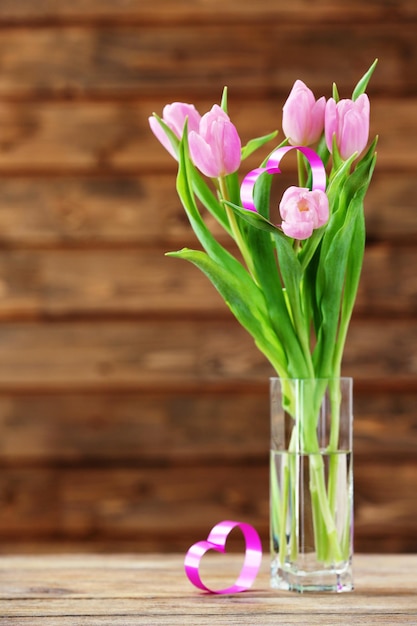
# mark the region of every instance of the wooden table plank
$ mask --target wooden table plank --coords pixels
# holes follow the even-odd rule
[[[49,624],[56,626],[68,626],[75,617],[77,624],[95,626],[121,624],[128,626],[138,624],[191,624],[195,626],[202,624],[246,624],[268,626],[274,624],[304,624],[325,626],[329,624],[417,624],[416,568],[417,555],[355,556],[356,591],[350,594],[299,595],[288,592],[277,592],[269,589],[268,568],[268,556],[264,556],[261,572],[250,591],[232,596],[216,596],[201,593],[190,585],[183,572],[183,555],[113,556],[1,557],[0,562],[0,621],[11,626]],[[241,556],[235,555],[217,556],[208,555],[203,562],[205,581],[216,589],[232,583],[240,568]]]

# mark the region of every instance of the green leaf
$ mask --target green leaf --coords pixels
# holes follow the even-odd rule
[[[246,146],[242,147],[241,157],[243,161],[249,156],[261,147],[270,141],[276,138],[278,131],[274,131],[267,135],[249,140]]]
[[[198,198],[205,207],[213,216],[227,233],[230,234],[230,226],[222,203],[218,200],[197,170],[190,162],[187,167],[188,178],[189,178],[193,190]]]
[[[201,202],[226,231],[230,234],[230,227],[223,205],[212,192],[199,172],[192,163],[189,157],[188,142],[188,122],[186,121],[183,131],[183,135],[178,147],[178,154],[179,166],[177,178],[177,191],[184,207],[185,198],[180,195],[179,185],[185,192],[187,185],[189,188],[185,194],[194,205],[194,210],[191,212],[195,215],[199,213],[194,202],[193,191]]]
[[[356,169],[359,169],[364,167],[368,169],[372,169],[374,165],[374,161],[376,154],[376,148],[378,141],[379,137],[376,136],[367,151],[357,164]]]
[[[283,291],[281,279],[281,270],[277,264],[275,240],[269,232],[248,225],[246,237],[248,246],[252,253],[253,267],[256,281],[263,294],[267,303],[270,322],[285,351],[288,363],[288,372],[290,376],[308,375],[308,367],[307,363],[310,357],[305,355],[289,311],[285,292]]]
[[[332,294],[330,284],[328,289],[334,303],[339,303],[332,310],[327,297],[326,310],[323,310],[323,317],[322,336],[318,343],[322,342],[321,364],[326,368],[322,373],[326,376],[328,371],[336,375],[340,372],[342,356],[350,319],[356,298],[363,261],[365,246],[365,227],[363,209],[363,193],[359,193],[352,198],[349,207],[349,218],[345,227],[340,232],[340,239],[343,239],[343,245],[335,244],[335,251],[338,265],[337,272],[328,272],[328,280],[336,287]],[[328,263],[332,262],[332,258],[329,254]]]
[[[244,208],[238,204],[231,202],[225,203],[234,211],[237,216],[255,228],[272,233],[277,232],[283,236],[282,231],[269,220],[270,193],[273,176],[265,172],[259,176],[254,187],[254,204],[257,209],[256,211]]]
[[[292,304],[299,299],[300,291],[300,287],[302,275],[301,266],[297,256],[288,238],[284,236],[285,237],[276,237],[275,241],[277,248],[278,257],[280,269],[284,284],[289,298]]]
[[[321,159],[325,167],[326,167],[330,157],[330,152],[327,147],[326,139],[324,133],[323,133],[319,140],[317,145],[316,147],[316,151],[318,155]]]
[[[319,327],[322,321],[321,310],[317,303],[316,291],[317,275],[321,252],[321,237],[319,242],[307,264],[303,268],[303,259],[299,257],[302,264],[304,274],[303,283],[303,289],[304,309],[308,318],[313,325],[314,337],[317,337]]]
[[[231,207],[234,212],[245,221],[253,227],[262,230],[272,233],[278,232],[283,236],[282,231],[259,213],[255,211],[243,208],[230,202],[225,203]]]
[[[315,229],[310,237],[305,242],[298,255],[298,259],[302,270],[304,272],[311,261],[320,243],[326,228],[326,224],[323,227]]]
[[[240,202],[240,184],[238,172],[236,172],[226,176],[225,179],[230,201],[235,204]],[[221,203],[224,204],[224,201]]]
[[[284,371],[285,363],[279,355],[284,353],[276,337],[273,341],[270,335],[273,334],[266,304],[263,295],[250,275],[239,261],[219,244],[207,227],[198,210],[192,190],[192,181],[193,169],[187,156],[187,143],[185,138],[180,147],[180,157],[177,181],[177,190],[192,227],[196,235],[206,252],[199,254],[195,251],[183,251],[179,253],[171,253],[170,256],[179,256],[192,261],[206,272],[239,320],[256,339],[257,344],[263,346],[262,351],[266,354],[277,371]],[[264,343],[264,336],[268,336],[273,348],[274,356]],[[247,315],[249,310],[253,311],[251,316]],[[253,322],[258,319],[257,325]]]
[[[176,154],[178,153],[179,148],[179,144],[180,142],[178,138],[172,130],[166,123],[162,118],[155,113],[153,113],[153,115],[163,129],[165,133],[168,137],[173,147]]]
[[[330,220],[340,202],[340,191],[344,183],[349,178],[351,167],[355,159],[355,155],[352,155],[348,160],[344,161],[340,159],[338,167],[333,171],[330,176],[326,193],[329,199],[329,203],[332,210]]]
[[[253,194],[254,204],[257,209],[257,212],[266,219],[270,221],[270,199],[272,183],[274,176],[266,172],[265,172],[258,176],[255,186],[254,187]]]
[[[327,229],[322,241],[316,284],[317,302],[321,316],[320,329],[314,354],[314,362],[321,368],[320,375],[324,377],[331,375],[339,369],[349,322],[356,297],[363,259],[365,236],[363,212],[363,201],[370,182],[375,163],[376,155],[366,157],[345,181],[340,192],[339,207]]]
[[[194,195],[194,191],[205,206],[219,222],[225,228],[226,232],[230,231],[223,206],[214,196],[190,160],[188,152],[188,146],[187,129],[185,128],[182,140],[179,146],[179,163],[176,186],[179,197],[189,218],[192,227],[203,246],[205,247],[204,240],[209,241],[214,248],[221,247],[217,242],[205,224],[200,214],[195,201]]]
[[[223,89],[222,97],[221,102],[221,107],[226,114],[228,113],[228,105],[227,101],[228,93],[228,89],[226,85]]]
[[[240,224],[240,229],[245,238],[247,249],[251,251],[252,269],[256,282],[262,291],[268,304],[269,321],[285,349],[291,375],[307,374],[308,370],[306,363],[309,358],[304,353],[297,334],[295,330],[287,304],[288,298],[283,292],[280,272],[277,265],[275,237],[280,237],[287,240],[283,232],[267,219],[269,215],[270,193],[273,176],[266,173],[259,177],[254,189],[254,202],[259,209],[260,213],[248,210],[228,202]]]
[[[321,322],[313,357],[320,377],[327,377],[332,376],[332,359],[337,337],[338,324],[349,248],[351,243],[352,231],[352,221],[346,223],[335,235],[324,257],[322,251],[317,276],[317,294],[318,303],[321,313]]]
[[[363,262],[365,247],[365,225],[364,212],[362,208],[364,193],[361,192],[352,198],[351,203],[358,203],[359,207],[352,207],[352,211],[356,216],[353,221],[353,233],[351,245],[348,254],[348,259],[347,264],[348,270],[346,273],[340,323],[342,330],[346,325],[346,330],[352,313],[356,298]]]
[[[205,252],[185,249],[177,252],[170,253],[167,255],[183,259],[193,263],[207,276],[218,291],[236,318],[254,339],[257,346],[270,362],[278,375],[286,377],[287,367],[285,352],[270,325],[266,302],[262,293],[253,281],[247,281],[243,284],[237,276],[223,265],[218,263],[209,257]]]
[[[360,171],[359,168],[354,172],[353,177],[357,178],[357,189],[350,202],[353,207],[349,207],[349,214],[357,215],[354,225],[354,234],[348,260],[348,271],[346,274],[341,316],[341,328],[347,327],[351,316],[356,298],[363,261],[365,246],[365,223],[363,207],[364,199],[372,177],[375,166],[376,158],[374,154],[372,160],[364,162],[364,171]],[[356,208],[355,204],[359,204]]]
[[[352,93],[352,99],[355,100],[362,94],[365,92],[370,79],[375,69],[379,59],[375,59],[375,60],[368,70],[364,75],[358,82]]]
[[[302,360],[297,357],[295,363],[292,363],[299,372],[297,376],[303,378],[314,377],[312,370],[310,351],[308,320],[303,313],[302,298],[302,281],[303,275],[300,263],[295,251],[292,246],[290,240],[285,236],[280,236],[275,233],[274,238],[278,257],[280,272],[288,301],[295,331],[300,349],[303,356]]]
[[[360,194],[363,199],[369,186],[373,170],[374,170],[376,159],[375,149],[377,138],[376,138],[365,155],[356,165],[354,170],[341,187],[340,194],[340,201],[347,203],[356,195]]]
[[[333,134],[332,141],[332,156],[333,162],[332,171],[330,175],[330,179],[334,170],[335,171],[336,171],[340,169],[344,162],[340,155],[337,144],[336,134]],[[352,163],[356,155],[352,155],[348,161]]]

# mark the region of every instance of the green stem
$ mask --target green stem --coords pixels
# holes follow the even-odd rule
[[[336,563],[343,560],[341,548],[339,544],[334,518],[329,504],[329,500],[326,491],[326,487],[324,475],[324,464],[322,454],[312,454],[309,456],[310,464],[311,480],[312,486],[317,495],[317,504],[313,509],[313,513],[316,517],[316,521],[320,524],[323,523],[324,531],[320,532],[319,543],[316,547],[318,554],[323,557],[325,555],[324,561]]]
[[[328,483],[329,505],[334,518],[336,511],[337,494],[338,484],[339,462],[338,452],[339,448],[340,418],[341,395],[339,379],[333,379],[329,381],[330,409],[331,414],[329,444],[328,446],[329,458],[329,470]]]
[[[279,548],[279,560],[282,566],[288,558],[293,562],[297,560],[300,547],[297,489],[301,488],[299,472],[303,471],[303,457],[308,457],[309,475],[308,487],[310,495],[315,550],[318,561],[328,565],[339,563],[347,558],[349,547],[350,521],[348,495],[345,504],[347,513],[344,528],[340,538],[336,525],[336,517],[338,498],[338,475],[342,468],[340,464],[339,443],[341,391],[339,379],[329,380],[314,379],[310,381],[299,381],[286,389],[285,397],[294,419],[294,424],[287,449],[279,454],[280,476],[279,486],[275,473],[272,479],[273,509],[271,514]],[[332,447],[325,447],[318,434],[318,417],[328,384],[332,418],[332,425],[330,437]],[[329,454],[329,473],[327,484],[324,452]],[[288,517],[291,510],[291,520],[288,526]],[[275,464],[272,471],[277,472]]]
[[[275,451],[271,449],[270,464],[270,475],[271,519],[272,536],[277,542],[280,536],[281,522],[279,512],[280,507],[281,509],[281,497],[277,477],[276,458]],[[274,551],[274,546],[271,546],[271,551]]]
[[[332,364],[332,368],[334,372],[340,372],[344,348],[348,330],[351,316],[350,315],[345,319],[341,318],[340,323],[338,334],[333,355]]]
[[[284,564],[287,552],[287,544],[286,527],[288,511],[288,506],[290,479],[290,471],[288,463],[289,458],[287,453],[281,457],[280,462],[282,463],[281,472],[283,484],[282,487],[282,493],[280,517],[281,523],[279,538],[279,551],[280,565]]]
[[[317,492],[314,481],[310,480],[309,486],[312,510],[312,517],[314,536],[314,543],[316,550],[317,560],[321,561],[325,561],[325,552],[323,544],[323,539],[325,536],[325,529],[321,515],[317,514],[320,512],[320,505]]]
[[[327,381],[318,379],[312,382],[313,388],[305,380],[302,384],[299,408],[303,416],[303,452],[309,454],[310,472],[310,487],[316,550],[318,558],[326,562],[339,562],[342,558],[342,552],[338,540],[335,519],[337,488],[337,458],[331,459],[335,456],[330,454],[330,461],[329,494],[326,489],[325,466],[317,432],[318,420],[321,405],[325,394]],[[337,450],[339,426],[339,417],[340,395],[339,380],[329,380],[332,414],[332,437],[336,446],[333,451]]]
[[[299,383],[292,381],[281,381],[281,388],[287,403],[286,410],[292,415],[294,422],[287,450],[280,455],[281,497],[278,516],[280,520],[279,545],[279,560],[282,567],[287,557],[293,562],[297,560],[299,548],[299,525],[297,511],[299,503],[296,494],[300,486],[297,468],[298,464],[303,462],[302,448],[304,435],[302,431],[303,425],[299,418],[300,402]],[[290,497],[292,510],[290,533],[287,540],[287,521]],[[290,384],[284,388],[286,382]]]
[[[289,470],[292,477],[291,483],[293,487],[291,491],[291,504],[293,512],[299,509],[299,498],[297,498],[297,494],[300,483],[300,474],[303,470],[303,458],[298,455],[291,453],[289,457]],[[299,531],[298,516],[293,513],[291,516],[291,525],[289,542],[290,552],[290,557],[291,561],[295,561],[297,559],[299,550]],[[297,484],[297,488],[293,488],[296,486]]]
[[[296,298],[291,299],[286,292],[286,302],[299,342],[301,350],[303,354],[306,367],[306,378],[314,378],[315,376],[314,367],[310,347],[310,339],[308,329],[306,328],[305,319],[303,315],[300,295],[297,294]]]
[[[223,200],[225,200],[225,211],[227,215],[232,235],[240,251],[248,269],[254,279],[255,276],[254,267],[251,254],[243,237],[236,219],[235,213],[233,211],[226,203],[226,202],[230,200],[226,181],[224,177],[219,177],[218,179],[220,194]]]
[[[305,163],[304,158],[302,154],[298,149],[297,151],[297,158],[298,178],[298,182],[300,187],[305,187],[306,185],[306,174]]]
[[[279,501],[271,503],[274,511],[273,516],[277,512],[279,531],[278,538],[279,556],[280,564],[283,565],[288,551],[287,532],[287,526],[288,508],[290,493],[290,486],[293,486],[291,497],[295,493],[296,467],[293,465],[298,461],[295,455],[297,446],[297,431],[294,426],[287,451],[283,451],[280,455],[280,459],[281,466],[280,470],[281,480],[281,495]],[[293,561],[297,557],[298,551],[296,521],[296,517],[293,512],[291,522],[290,541],[291,557]],[[273,470],[276,474],[275,460]],[[295,505],[293,500],[292,505]]]

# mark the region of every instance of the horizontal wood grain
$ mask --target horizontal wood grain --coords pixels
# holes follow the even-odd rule
[[[355,558],[355,593],[339,594],[321,594],[319,603],[316,594],[297,595],[279,592],[270,588],[268,565],[270,560],[264,555],[259,573],[248,593],[227,596],[201,593],[185,578],[183,571],[184,553],[178,552],[171,555],[156,553],[145,555],[90,555],[10,556],[2,559],[0,575],[4,582],[0,608],[10,626],[72,626],[75,622],[92,626],[135,626],[139,624],[197,626],[233,624],[239,625],[248,624],[248,615],[253,626],[273,626],[278,622],[287,625],[304,626],[308,615],[308,626],[320,626],[336,623],[340,614],[349,623],[367,626],[413,624],[417,606],[413,584],[413,575],[416,565],[416,555],[374,555],[358,554]],[[242,554],[221,555],[207,554],[200,565],[203,579],[212,589],[224,589],[234,582],[241,568]]]
[[[232,29],[228,23],[201,24],[197,27],[182,25],[148,25],[88,28],[77,26],[58,28],[8,29],[3,32],[0,44],[2,71],[0,78],[0,94],[4,97],[29,97],[93,95],[101,96],[114,94],[118,96],[170,94],[174,101],[181,93],[211,93],[216,84],[218,92],[226,83],[235,92],[287,93],[296,76],[303,79],[314,89],[331,89],[331,81],[336,79],[341,90],[350,91],[375,58],[380,57],[380,67],[373,80],[373,90],[396,96],[417,94],[417,80],[413,69],[415,65],[415,24],[405,19],[397,25],[388,22],[374,23],[371,29],[366,23],[334,23],[330,29],[326,24],[302,21],[284,25],[277,16],[259,25],[235,23]],[[281,50],[285,50],[285,64],[279,59]],[[300,76],[300,62],[304,72]]]
[[[269,502],[268,460],[266,454],[266,461],[261,465],[228,466],[220,463],[197,466],[192,471],[187,467],[149,468],[145,470],[116,468],[63,468],[58,472],[53,468],[3,468],[0,477],[0,500],[2,511],[0,522],[0,542],[6,542],[20,537],[24,540],[44,539],[48,535],[67,540],[112,539],[136,541],[138,546],[153,538],[174,537],[184,541],[183,550],[187,548],[187,540],[193,533],[199,537],[221,519],[244,519],[255,526],[266,542],[268,534]],[[415,542],[415,525],[416,505],[412,490],[415,483],[416,465],[415,459],[396,460],[394,481],[392,468],[383,457],[368,462],[363,456],[355,460],[355,539],[363,540],[367,537],[378,538],[402,536],[408,544]]]
[[[63,390],[68,389],[156,389],[194,388],[212,384],[223,388],[229,385],[247,385],[263,383],[272,374],[272,369],[261,353],[257,350],[248,334],[230,316],[230,320],[144,320],[140,324],[135,321],[99,321],[94,323],[82,322],[37,323],[31,322],[0,324],[0,390],[13,389]],[[401,319],[373,320],[353,319],[345,352],[344,373],[364,382],[387,385],[391,389],[414,384],[416,373],[417,326],[414,320]]]
[[[228,311],[223,301],[207,280],[190,265],[176,262],[166,257],[163,249],[131,251],[117,250],[103,251],[93,250],[4,252],[0,254],[0,319],[27,317],[56,317],[118,315],[166,315],[202,313],[206,316],[219,314],[227,316]]]
[[[188,246],[193,247],[196,241],[175,190],[175,172],[165,174],[155,174],[131,176],[116,174],[94,176],[28,177],[3,177],[0,182],[0,239],[3,249],[13,247],[29,248],[36,247],[67,247],[82,246],[94,252],[99,246],[124,248],[134,246],[139,252],[140,248],[159,245],[167,250]],[[368,241],[395,241],[403,245],[404,241],[414,241],[417,237],[417,221],[414,200],[417,195],[417,180],[412,172],[392,171],[388,173],[377,169],[365,201],[365,209]],[[280,184],[282,188],[293,184],[293,174],[284,172]],[[223,241],[228,241],[212,218],[209,223],[217,237]]]
[[[81,586],[78,560],[60,586],[50,570],[42,579],[45,561],[35,561],[15,581],[3,559],[6,553],[66,551],[184,551],[217,521],[233,517],[254,523],[268,546],[269,365],[204,276],[189,264],[165,257],[163,252],[197,244],[175,190],[176,164],[152,135],[146,118],[172,100],[194,102],[202,114],[220,99],[224,84],[229,88],[229,112],[243,141],[281,128],[282,106],[296,78],[302,79],[318,95],[329,97],[336,80],[341,97],[350,97],[354,85],[376,57],[380,59],[371,83],[371,136],[379,135],[377,170],[366,200],[367,248],[357,304],[346,347],[343,374],[354,376],[354,416],[356,550],[394,552],[417,551],[415,527],[417,330],[416,239],[417,158],[414,133],[417,98],[416,2],[412,1],[311,0],[242,2],[238,0],[72,0],[1,0],[0,9],[0,554],[0,622],[16,625],[54,624],[129,625],[144,619],[143,601],[152,603],[152,617],[145,623],[184,623],[184,614],[194,623],[247,623],[248,609],[262,626],[284,618],[275,596],[247,597],[232,610],[223,603],[212,610],[185,587],[175,616],[173,596],[164,596],[157,611],[148,596],[150,580],[140,581],[141,564],[126,572],[122,562],[111,561],[110,572],[124,576],[113,588],[111,608],[94,595],[100,586],[92,574],[90,587]],[[406,623],[411,605],[406,590],[413,575],[401,577],[401,607],[394,610],[386,578],[379,578],[370,598],[357,593],[349,606],[359,624]],[[339,598],[312,612],[292,601],[285,619],[323,625],[325,611],[332,623],[341,615]],[[296,161],[289,156],[273,185],[273,212],[282,190],[294,183]],[[260,163],[274,144],[269,144],[242,164],[242,175]],[[362,560],[362,573],[368,585],[383,568]],[[148,561],[144,571],[157,573],[165,586],[167,571]],[[116,579],[102,563],[96,570],[108,581]],[[178,591],[178,570],[170,569],[168,579]],[[215,235],[229,247],[229,240],[213,225]]]
[[[63,172],[76,174],[100,172],[143,173],[147,174],[176,169],[176,163],[162,147],[149,129],[148,119],[154,111],[161,115],[164,104],[176,99],[172,92],[165,101],[159,98],[120,103],[108,102],[38,102],[0,103],[0,173],[2,177],[16,173],[58,174]],[[393,170],[409,172],[416,170],[417,158],[414,146],[414,135],[408,131],[413,126],[417,98],[397,99],[383,97],[373,99],[370,136],[380,135],[378,147],[378,168],[389,168],[391,176]],[[248,101],[241,98],[232,87],[229,91],[229,113],[239,132],[244,144],[252,138],[281,129],[282,109],[286,95]],[[242,174],[259,165],[275,144],[271,143],[241,165]],[[213,92],[213,100],[193,100],[202,114],[221,99],[222,83]],[[331,84],[325,86],[326,96],[331,96]],[[290,79],[285,87],[288,93],[294,81]],[[182,99],[188,99],[191,94],[183,94]]]
[[[38,250],[0,251],[0,319],[7,320],[38,318],[67,318],[84,316],[133,315],[139,316],[148,315],[167,316],[180,314],[229,317],[229,312],[225,304],[206,277],[191,264],[166,257],[163,249],[148,249],[139,250],[94,250]],[[417,280],[415,269],[417,262],[417,251],[411,246],[379,246],[370,246],[366,253],[356,310],[359,315],[414,315],[417,311]]]
[[[0,521],[0,540],[20,536],[41,537],[47,534],[79,538],[86,538],[94,536],[137,537],[144,533],[150,536],[178,534],[183,537],[192,530],[234,515],[244,515],[248,521],[262,521],[262,530],[266,529],[268,521],[268,472],[267,465],[260,467],[228,467],[217,464],[209,468],[200,465],[191,471],[187,468],[149,468],[145,470],[115,468],[87,469],[63,469],[58,473],[52,469],[22,469],[4,470],[0,479],[2,499],[2,515]]]
[[[236,22],[274,19],[300,21],[300,14],[310,22],[328,20],[387,19],[411,18],[416,16],[415,5],[412,0],[400,0],[393,5],[389,2],[364,3],[360,0],[353,0],[348,4],[340,0],[316,0],[313,5],[307,0],[295,0],[290,3],[280,1],[272,3],[268,0],[259,0],[255,3],[243,3],[236,0],[211,0],[211,2],[196,2],[192,0],[161,0],[156,4],[150,0],[131,0],[127,2],[114,2],[114,0],[74,0],[70,3],[59,0],[52,3],[47,0],[21,0],[17,3],[13,0],[3,0],[0,6],[0,21],[20,23],[36,23],[46,20],[60,23],[75,20],[93,23],[107,21],[111,24],[118,21],[148,21],[176,23],[208,20],[224,22],[230,20]]]
[[[197,394],[148,393],[44,394],[0,395],[0,463],[15,466],[28,464],[77,465],[97,466],[116,465],[152,466],[178,463],[192,465],[209,462],[214,459],[229,463],[240,463],[242,459],[253,460],[265,459],[269,448],[269,404],[268,381],[256,393],[215,393],[202,390]],[[406,445],[399,444],[402,452],[406,452]]]
[[[227,381],[255,381],[269,376],[270,368],[235,321],[204,322],[160,320],[139,322],[127,320],[97,322],[31,323],[5,323],[0,325],[0,341],[2,348],[0,355],[0,389],[9,387],[48,389],[71,387],[114,389],[145,388],[149,386],[176,388],[181,382],[187,386],[199,384],[203,381],[223,384]]]
[[[191,467],[212,462],[234,464],[265,461],[269,448],[269,403],[268,380],[255,391],[227,392],[217,393],[203,388],[197,393],[158,393],[132,392],[121,394],[107,392],[86,394],[72,393],[28,394],[20,395],[4,393],[0,396],[0,465],[4,467],[37,466],[68,467],[110,467],[123,466],[146,467],[181,464]],[[417,439],[416,393],[359,392],[354,388],[354,458],[374,459],[383,458],[394,467],[397,458],[415,458]]]
[[[111,177],[93,177],[73,176],[37,178],[17,177],[6,177],[1,180],[0,191],[0,223],[3,245],[20,245],[24,248],[36,246],[62,246],[74,244],[87,246],[92,249],[100,245],[145,246],[159,242],[179,242],[190,233],[190,227],[175,190],[175,173],[167,175],[152,174],[133,177],[115,175]]]

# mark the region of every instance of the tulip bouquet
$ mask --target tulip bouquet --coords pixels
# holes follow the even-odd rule
[[[253,152],[275,139],[277,133],[253,139],[242,147],[238,131],[228,115],[226,88],[220,103],[202,116],[192,104],[176,103],[165,106],[162,117],[155,114],[149,118],[150,127],[157,138],[178,163],[177,191],[202,250],[183,249],[168,255],[190,261],[206,274],[239,322],[250,333],[259,349],[269,361],[280,379],[337,379],[340,375],[344,346],[357,291],[364,253],[365,237],[363,201],[374,170],[376,139],[369,145],[370,103],[365,91],[375,67],[376,61],[356,85],[351,99],[340,99],[336,85],[330,98],[317,98],[301,80],[296,81],[283,107],[282,125],[284,138],[259,167],[239,177],[240,164]],[[343,550],[331,538],[333,530],[328,508],[332,506],[326,495],[323,479],[318,477],[314,488],[320,495],[316,513],[318,550],[325,561],[339,561]],[[297,155],[297,182],[283,193],[278,207],[271,207],[271,189],[274,176],[280,173],[279,163],[291,150]],[[320,450],[314,427],[323,390],[318,381],[311,403],[311,425],[303,429],[303,448],[313,455]],[[237,245],[237,253],[233,254],[214,237],[205,218],[209,212]],[[294,414],[295,399],[289,387],[285,402],[290,415]],[[285,511],[277,519],[277,532],[283,534]],[[337,434],[337,418],[333,430]]]

